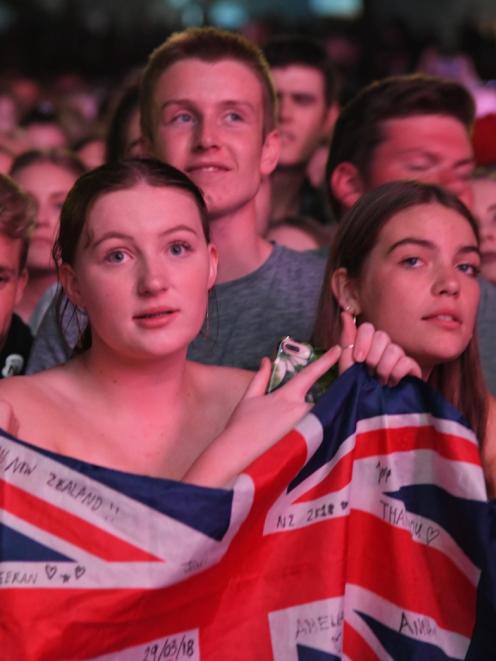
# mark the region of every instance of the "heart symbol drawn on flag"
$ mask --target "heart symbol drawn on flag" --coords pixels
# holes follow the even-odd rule
[[[428,545],[435,539],[439,536],[440,532],[439,533],[439,529],[433,528],[432,526],[428,526],[426,533],[426,541]]]
[[[86,570],[85,567],[79,566],[78,565],[75,569],[75,578],[78,579],[84,574]]]
[[[348,501],[341,501],[340,506],[341,504],[341,509],[344,510],[348,507]]]
[[[45,571],[49,580],[53,579],[57,572],[57,568],[55,565],[51,565],[47,564],[46,566],[45,564]]]

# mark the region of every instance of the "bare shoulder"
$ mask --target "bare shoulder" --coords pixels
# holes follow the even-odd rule
[[[230,367],[206,365],[198,363],[190,363],[194,370],[195,374],[195,381],[200,392],[210,399],[213,398],[219,403],[230,408],[234,408],[245,393],[248,386],[254,375],[254,372],[242,369]]]
[[[63,376],[63,371],[59,368],[54,368],[32,375],[11,377],[6,379],[0,380],[0,400],[8,401],[14,404],[20,404],[39,399],[44,399],[49,398],[57,386]]]
[[[39,431],[55,422],[61,409],[71,396],[71,379],[64,367],[57,367],[34,375],[26,376],[16,376],[0,380],[0,427],[12,434],[26,439],[36,438]]]

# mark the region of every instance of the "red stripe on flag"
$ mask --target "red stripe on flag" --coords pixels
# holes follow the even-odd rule
[[[387,454],[396,452],[429,449],[450,460],[470,463],[480,465],[480,452],[478,447],[464,438],[440,432],[431,427],[406,427],[397,428],[384,428],[360,433],[357,439],[355,453],[355,458],[359,459],[380,454]]]
[[[295,503],[300,503],[312,501],[342,489],[349,484],[352,474],[354,457],[353,450],[352,450],[340,459],[328,475],[314,487],[305,492],[298,498],[293,501]]]
[[[9,483],[0,480],[0,507],[38,528],[46,531],[107,561],[113,562],[146,561],[163,561],[163,560],[137,547],[70,513]]]
[[[281,485],[281,489],[286,490],[288,484],[302,468],[307,460],[308,450],[305,438],[299,431],[292,430],[250,465],[246,472],[254,480],[257,490],[270,483],[273,494],[277,491],[277,485]]]
[[[343,632],[343,653],[347,655],[350,659],[360,661],[380,661],[380,659],[374,651],[360,634],[347,622],[345,622]]]

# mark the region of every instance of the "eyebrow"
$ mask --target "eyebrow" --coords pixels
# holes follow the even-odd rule
[[[134,241],[134,236],[122,232],[110,231],[105,233],[97,239],[94,239],[88,243],[88,247],[95,248],[104,241],[111,239],[121,239]],[[158,235],[159,238],[169,235],[178,231],[185,231],[197,236],[198,232],[194,229],[186,225],[181,224],[165,230]]]
[[[411,244],[434,251],[437,247],[434,243],[428,240],[411,237],[407,237],[392,244],[387,250],[387,254],[391,254],[395,250],[400,247]],[[461,247],[457,250],[457,254],[463,254],[474,253],[480,256],[480,251],[477,245],[466,245]]]
[[[187,98],[182,98],[178,99],[173,99],[165,101],[161,106],[161,111],[171,106],[177,105],[180,106],[184,106],[192,108],[196,108],[201,107],[202,104],[199,104],[195,101],[191,99]],[[237,99],[229,99],[227,100],[219,101],[219,105],[226,107],[232,106],[241,107],[245,107],[250,110],[255,112],[255,106],[250,102]]]

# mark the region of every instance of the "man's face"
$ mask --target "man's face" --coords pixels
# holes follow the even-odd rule
[[[274,67],[271,72],[278,99],[278,123],[281,136],[281,152],[278,167],[289,167],[303,165],[307,162],[321,140],[327,136],[331,129],[334,116],[326,103],[323,73],[316,69],[305,65],[294,64],[286,67]]]
[[[383,123],[383,140],[374,151],[368,179],[365,183],[365,188],[370,190],[384,183],[396,180],[415,180],[420,182],[437,184],[451,191],[470,207],[472,203],[472,195],[470,179],[474,166],[472,148],[467,131],[462,123],[451,117],[442,115],[420,115],[388,120]]]
[[[14,308],[21,300],[27,280],[27,272],[24,270],[21,274],[19,271],[19,264],[22,247],[22,243],[20,239],[11,239],[8,237],[0,234],[0,349],[4,345],[10,326]]]
[[[203,190],[211,220],[233,214],[253,203],[259,187],[262,175],[269,174],[276,165],[278,153],[278,134],[274,131],[264,136],[264,111],[262,86],[255,74],[243,63],[229,59],[211,63],[196,59],[184,59],[170,66],[159,79],[156,86],[153,113],[153,143],[150,148],[156,156],[183,171]]]

